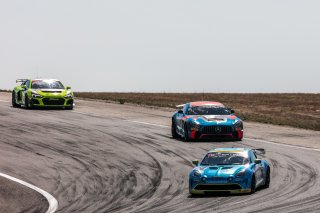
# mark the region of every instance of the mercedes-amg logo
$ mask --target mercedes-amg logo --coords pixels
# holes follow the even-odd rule
[[[215,126],[215,131],[219,133],[222,131],[221,127],[217,126],[216,128]]]

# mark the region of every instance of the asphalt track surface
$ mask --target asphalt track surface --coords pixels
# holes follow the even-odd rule
[[[73,212],[234,212],[320,212],[320,152],[316,150],[308,150],[265,143],[258,141],[245,139],[241,142],[200,142],[188,143],[170,138],[170,129],[163,126],[151,125],[129,121],[124,118],[107,113],[103,114],[94,114],[75,110],[71,111],[55,110],[28,110],[12,108],[10,103],[0,101],[0,161],[0,171],[29,182],[45,190],[54,196],[59,202],[58,212],[64,213]],[[202,158],[207,151],[215,147],[234,147],[266,148],[267,152],[264,157],[271,163],[271,188],[258,190],[254,195],[222,195],[198,197],[191,197],[188,193],[188,174],[192,167],[191,160]],[[40,195],[26,196],[18,192],[20,203],[11,198],[0,203],[0,212],[45,212],[48,205]],[[21,186],[7,186],[14,183],[3,183],[13,191],[23,190]],[[7,191],[1,186],[1,199],[5,200]]]

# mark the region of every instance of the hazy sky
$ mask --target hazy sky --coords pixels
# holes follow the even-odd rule
[[[143,0],[99,0],[19,0],[0,0],[0,88],[11,89],[15,84],[16,78],[57,78],[77,91],[127,91],[150,92],[301,92],[320,92],[320,1],[270,0],[263,1],[193,0]]]

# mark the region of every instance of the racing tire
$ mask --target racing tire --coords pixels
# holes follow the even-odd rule
[[[30,103],[28,98],[26,94],[25,99],[25,109],[32,109],[33,107],[31,103]]]
[[[264,186],[264,188],[269,188],[270,184],[270,168],[268,167],[267,169],[266,178]]]
[[[185,125],[184,128],[184,141],[186,142],[190,142],[191,141],[190,136],[187,125]]]
[[[256,190],[256,182],[254,174],[253,174],[251,182],[251,190],[250,194],[254,194]]]
[[[176,126],[173,120],[172,122],[171,133],[173,138],[178,138],[178,135],[176,130]]]
[[[242,141],[243,137],[239,138],[238,135],[238,133],[237,132],[233,132],[233,141]]]
[[[190,191],[192,191],[191,188],[190,183],[189,186],[189,195],[193,196],[192,195],[194,194]]]
[[[16,102],[16,95],[14,91],[12,93],[12,107],[17,108],[19,106]]]
[[[69,106],[69,107],[64,108],[67,110],[73,110],[73,106]]]

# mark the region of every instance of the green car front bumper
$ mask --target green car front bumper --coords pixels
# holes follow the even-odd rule
[[[44,98],[31,98],[30,100],[31,106],[36,107],[55,107],[68,108],[72,108],[74,103],[74,102],[73,98],[56,97],[54,98],[42,97]]]

